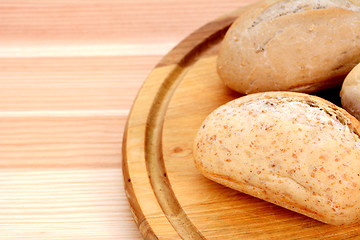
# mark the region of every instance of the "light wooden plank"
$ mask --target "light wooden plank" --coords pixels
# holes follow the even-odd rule
[[[123,183],[120,177],[121,169],[63,170],[42,170],[2,169],[0,176],[0,233],[0,239],[6,240],[11,239],[69,239],[73,240],[78,239],[141,239],[140,234],[131,217],[128,204],[123,189]]]
[[[126,116],[118,116],[78,116],[74,117],[64,116],[57,116],[49,117],[45,116],[35,117],[23,117],[19,116],[15,117],[0,117],[0,168],[4,169],[8,168],[53,169],[61,168],[74,169],[115,168],[121,168],[121,146]]]
[[[22,45],[27,46],[37,44],[44,44],[48,45],[54,43],[64,44],[103,43],[116,43],[120,41],[126,43],[149,43],[148,36],[154,36],[157,40],[168,41],[176,41],[216,17],[243,5],[254,1],[250,0],[239,1],[231,0],[218,1],[214,0],[199,0],[195,1],[187,0],[180,1],[174,0],[167,1],[161,0],[137,0],[133,1],[117,0],[89,0],[85,1],[53,0],[49,1],[39,0],[28,1],[24,0],[7,1],[0,2],[0,14],[2,18],[0,25],[0,31],[2,35],[2,44],[18,46]]]
[[[161,56],[136,56],[132,57],[106,57],[78,58],[0,58],[0,116],[2,111],[35,111],[94,110],[129,110],[138,91],[145,79]]]
[[[222,1],[212,0],[199,0],[195,1],[189,0],[179,1],[173,0],[169,1],[159,0],[153,1],[147,0],[146,3],[143,1],[132,1],[123,5],[124,11],[124,15],[122,15],[125,23],[122,30],[124,35],[122,39],[126,43],[131,43],[135,42],[144,43],[148,42],[148,37],[151,36],[154,42],[174,41],[177,42],[201,26],[218,17],[245,5],[254,2],[254,0],[245,0],[241,1],[227,0]],[[143,2],[142,5],[138,3]]]

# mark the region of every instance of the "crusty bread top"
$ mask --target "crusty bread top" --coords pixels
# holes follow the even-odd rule
[[[216,121],[216,117],[220,115],[219,124],[223,124],[222,120],[234,122],[238,121],[237,117],[241,116],[240,112],[249,113],[252,117],[262,115],[270,120],[273,119],[279,119],[313,128],[317,128],[321,129],[321,126],[325,126],[321,133],[327,135],[333,139],[337,139],[345,143],[348,147],[357,148],[360,152],[360,122],[353,116],[343,109],[324,99],[316,96],[303,93],[289,92],[277,91],[279,92],[268,92],[248,95],[231,101],[215,110],[208,118]],[[206,126],[207,120],[205,120],[202,126]],[[245,114],[243,119],[246,119]],[[325,129],[330,131],[325,131]]]
[[[360,151],[360,139],[356,129],[349,124],[348,118],[341,114],[336,109],[326,106],[321,106],[317,101],[305,101],[294,98],[281,97],[283,98],[260,99],[260,100],[248,102],[241,105],[241,109],[246,112],[251,112],[255,115],[267,112],[271,113],[271,118],[276,119],[282,119],[283,121],[294,122],[300,125],[314,128],[323,127],[323,134],[332,139],[338,139],[347,145],[356,148]],[[223,108],[230,114],[238,108],[230,104]]]
[[[277,0],[272,0],[267,3],[271,6],[268,6],[265,10],[261,12],[249,27],[249,29],[254,27],[258,24],[264,21],[269,21],[274,19],[278,17],[287,16],[285,15],[297,13],[304,11],[319,9],[336,8],[340,8],[342,9],[360,12],[360,7],[358,1],[338,0],[290,0],[281,1]]]

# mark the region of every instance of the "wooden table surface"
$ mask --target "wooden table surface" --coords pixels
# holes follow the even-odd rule
[[[8,0],[0,2],[0,159],[0,239],[142,239],[131,215],[123,187],[121,160],[122,135],[129,110],[140,87],[157,62],[173,47],[186,36],[204,24],[223,14],[254,1],[250,0],[132,0],[87,0],[81,1],[59,0]]]

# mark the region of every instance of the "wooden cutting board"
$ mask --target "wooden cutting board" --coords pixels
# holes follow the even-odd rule
[[[192,152],[193,138],[202,122],[209,113],[221,105],[240,96],[223,85],[216,73],[216,55],[222,39],[229,26],[244,8],[217,19],[206,25],[189,36],[161,60],[145,82],[139,93],[129,116],[123,143],[123,170],[126,192],[134,218],[145,239],[296,239],[345,239],[360,237],[360,229],[357,225],[337,227],[325,224],[266,202],[224,187],[205,178],[197,171],[193,163]]]

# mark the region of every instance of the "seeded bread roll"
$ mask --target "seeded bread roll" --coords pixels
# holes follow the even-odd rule
[[[223,185],[305,215],[323,222],[335,225],[351,224],[360,220],[360,153],[359,122],[344,110],[321,98],[302,93],[286,92],[268,92],[247,95],[232,101],[218,108],[208,116],[199,130],[195,139],[193,152],[196,166],[204,176]]]
[[[343,83],[340,94],[342,106],[351,114],[360,120],[360,62],[346,77]]]
[[[255,4],[239,17],[229,29],[223,41],[218,57],[218,71],[219,75],[226,85],[234,90],[245,94],[258,92],[284,90],[283,91],[313,92],[341,85],[345,75],[360,61],[360,0],[267,0]]]

